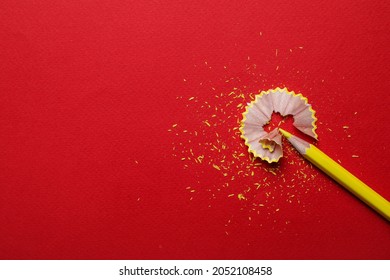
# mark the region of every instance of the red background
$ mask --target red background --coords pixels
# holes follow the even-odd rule
[[[320,148],[389,200],[388,145],[390,127],[388,123],[390,46],[389,21],[390,5],[385,1],[233,1],[78,1],[14,1],[2,0],[0,8],[0,259],[390,259],[390,228],[387,222],[319,171],[305,162],[285,143],[285,157],[279,165],[258,164],[255,176],[227,181],[220,171],[212,167],[213,160],[232,155],[233,150],[246,154],[226,172],[246,170],[250,160],[241,140],[226,128],[233,128],[244,109],[227,95],[232,91],[242,93],[247,103],[249,94],[279,86],[303,93],[317,111]],[[211,111],[200,104],[223,107],[229,100],[234,102],[224,114],[217,112],[218,126],[211,119]],[[230,149],[215,153],[203,143],[215,142],[215,131]],[[186,163],[189,149],[205,156],[204,164]],[[294,185],[295,201],[288,201],[284,191]],[[246,188],[267,178],[269,183],[258,190]],[[300,169],[314,179],[310,181],[294,177]],[[200,128],[197,138],[189,135]],[[203,123],[207,119],[213,125],[209,128]],[[245,194],[245,199],[238,199],[238,193]]]

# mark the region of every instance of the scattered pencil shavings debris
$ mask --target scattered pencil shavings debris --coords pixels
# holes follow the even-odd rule
[[[259,228],[268,225],[272,230],[285,231],[287,226],[290,222],[288,208],[293,207],[304,213],[309,202],[307,194],[314,192],[327,193],[328,189],[323,187],[326,178],[318,177],[317,172],[313,172],[313,166],[309,164],[295,152],[294,148],[290,144],[284,147],[284,163],[279,165],[272,165],[248,152],[248,147],[242,139],[242,128],[246,132],[250,125],[244,126],[242,120],[242,114],[247,111],[250,104],[254,105],[261,95],[267,100],[266,93],[258,91],[259,84],[269,84],[263,74],[257,72],[255,63],[247,67],[247,76],[242,77],[224,76],[215,81],[207,80],[199,81],[199,85],[186,83],[192,93],[197,95],[177,96],[178,106],[182,106],[184,113],[192,117],[175,120],[167,129],[172,139],[172,157],[177,159],[178,165],[182,167],[184,174],[188,174],[188,180],[185,185],[189,201],[196,201],[211,209],[218,206],[222,203],[228,203],[238,208],[241,213],[237,213],[237,209],[231,212],[226,211],[226,235],[230,225],[241,219],[242,214],[247,215],[248,226],[255,226]],[[280,109],[280,114],[291,112],[289,108],[296,102],[301,106],[303,113],[296,112],[294,118],[296,127],[307,128],[316,139],[314,113],[303,96],[289,92],[285,89],[274,89],[290,97],[285,101],[284,106],[275,107],[277,99],[271,105],[271,116],[273,110]],[[270,153],[276,153],[279,149],[281,142],[281,134],[276,130],[265,134],[259,141],[259,146]],[[242,83],[247,77],[254,82],[249,86]],[[307,113],[310,117],[310,123],[304,123],[307,117],[299,118]],[[255,123],[255,128],[264,129],[261,124]],[[297,168],[291,171],[291,165]],[[278,58],[283,53],[279,51]],[[295,98],[299,99],[290,104]],[[226,198],[225,202],[219,198]]]
[[[268,133],[264,130],[264,126],[269,123],[273,112],[279,113],[283,116],[292,115],[294,118],[294,126],[304,133],[316,139],[318,138],[315,131],[317,127],[315,113],[308,101],[302,94],[297,94],[284,88],[278,88],[271,90],[263,91],[254,98],[256,99],[247,105],[246,110],[243,114],[243,119],[240,126],[241,136],[245,141],[245,143],[248,147],[248,151],[254,155],[254,157],[258,157],[270,163],[278,161],[283,156],[281,136],[277,127]]]
[[[212,95],[215,101],[209,98],[203,100],[201,97],[189,98],[178,97],[188,110],[196,113],[190,127],[184,123],[173,123],[167,131],[173,135],[172,150],[172,156],[177,158],[182,164],[183,168],[190,171],[194,179],[192,188],[199,187],[199,192],[204,191],[208,192],[213,200],[218,195],[225,195],[230,198],[235,198],[245,204],[250,211],[258,212],[260,208],[273,208],[279,196],[291,203],[299,201],[300,188],[304,188],[304,192],[315,188],[308,188],[306,184],[314,182],[315,175],[310,175],[312,167],[299,157],[292,160],[291,155],[294,148],[289,146],[285,147],[287,165],[294,165],[299,167],[299,172],[289,174],[285,176],[279,166],[272,166],[255,158],[249,153],[250,160],[248,160],[247,147],[242,139],[240,128],[243,124],[240,115],[246,110],[245,105],[255,100],[256,93],[246,93],[241,89],[234,87],[226,92],[221,92]],[[261,147],[271,153],[281,150],[281,135],[275,130],[265,134],[260,140]],[[207,172],[216,172],[215,181],[211,182],[204,179]],[[191,200],[197,195],[193,192],[189,192]],[[213,85],[210,92],[215,92]]]

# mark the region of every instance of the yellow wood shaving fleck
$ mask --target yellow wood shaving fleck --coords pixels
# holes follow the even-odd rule
[[[215,164],[213,164],[213,167],[218,170],[221,170],[219,166]]]

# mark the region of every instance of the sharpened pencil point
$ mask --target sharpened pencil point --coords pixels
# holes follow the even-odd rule
[[[285,136],[288,140],[288,138],[292,137],[292,134],[280,128],[279,127],[279,131],[283,134],[284,138]]]

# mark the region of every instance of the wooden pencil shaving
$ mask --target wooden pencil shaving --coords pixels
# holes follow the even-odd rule
[[[248,147],[248,151],[254,155],[254,157],[258,157],[270,163],[278,161],[283,156],[281,136],[277,128],[268,133],[264,130],[264,126],[271,121],[272,112],[279,113],[283,116],[292,115],[294,119],[294,126],[304,133],[316,139],[318,138],[315,131],[317,127],[315,113],[308,101],[302,94],[297,94],[292,91],[288,91],[287,88],[277,88],[272,90],[264,91],[257,95],[253,101],[247,105],[246,110],[243,114],[243,118],[240,126],[241,136]]]

